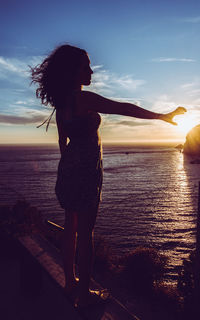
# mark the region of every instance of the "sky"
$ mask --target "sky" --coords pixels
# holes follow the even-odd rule
[[[35,96],[35,86],[30,84],[30,77],[29,66],[34,66],[38,64],[57,46],[66,42],[84,49],[88,52],[94,73],[92,77],[92,85],[83,89],[93,91],[113,100],[130,102],[152,111],[162,113],[168,113],[178,106],[184,106],[189,111],[183,116],[177,117],[178,126],[173,126],[158,120],[144,120],[116,115],[102,115],[101,135],[103,143],[110,142],[119,143],[143,143],[166,142],[183,143],[187,132],[192,127],[200,123],[200,1],[188,0],[103,0],[99,1],[61,0],[54,1],[40,0],[29,1],[15,0],[2,0],[0,14],[0,127],[1,131],[0,144],[13,144],[56,143],[58,139],[54,118],[47,133],[44,126],[35,128],[50,115],[52,108],[43,106]]]

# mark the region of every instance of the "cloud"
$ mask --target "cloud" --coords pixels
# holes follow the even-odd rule
[[[152,103],[152,109],[154,112],[161,113],[165,113],[169,112],[173,110],[178,106],[174,97],[172,97],[166,94],[164,94],[154,97],[154,101]]]
[[[189,96],[198,96],[199,98],[200,94],[200,88],[195,88],[197,89],[190,90],[188,93]]]
[[[28,65],[37,64],[42,57],[32,57],[21,59],[10,58],[6,58],[1,56],[0,59],[0,112],[1,114],[5,113],[6,116],[8,112],[11,115],[16,116],[16,111],[18,117],[22,117],[22,119],[16,119],[16,122],[24,121],[26,122],[31,120],[24,118],[25,111],[23,107],[26,107],[26,113],[29,108],[37,110],[40,105],[39,100],[36,99],[35,96],[34,88],[30,86],[29,70]],[[7,120],[9,124],[11,121],[15,121],[15,119],[5,117],[0,119],[5,123]]]
[[[103,65],[96,65],[92,66],[92,69],[93,71],[103,68]]]
[[[143,128],[148,128],[148,126],[151,127],[154,123],[154,121],[150,120],[151,121],[147,120],[132,118],[127,120],[127,117],[123,116],[115,115],[104,115],[106,114],[102,115],[102,122],[101,129],[100,127],[102,138],[108,140],[123,139],[124,138],[129,140],[130,139],[134,139],[134,135],[135,129],[137,132],[137,128],[141,128],[139,129],[140,131],[141,129],[143,133]]]
[[[146,120],[147,121],[141,120],[143,121],[137,120],[122,120],[124,121],[120,121],[119,120],[118,125],[126,126],[130,127],[141,126],[152,124],[150,121]]]
[[[30,60],[30,58],[24,61],[23,61],[19,59],[11,58],[7,58],[0,56],[0,65],[1,77],[3,72],[4,76],[6,72],[7,78],[11,73],[13,76],[24,77],[28,77],[28,73],[29,69],[28,66],[29,62],[32,62],[32,57]]]
[[[13,100],[16,93],[16,90],[21,90],[21,94],[23,98],[23,94],[22,90],[24,90],[24,92],[28,92],[29,90],[29,94],[32,94],[34,88],[30,88],[30,80],[29,76],[30,76],[28,64],[33,60],[30,58],[28,59],[23,61],[23,60],[11,58],[5,58],[1,56],[0,57],[0,96],[5,98],[5,104],[8,98],[6,93],[5,90],[8,90],[9,94],[9,98],[13,97]],[[21,98],[17,99],[21,101]]]
[[[182,85],[181,86],[182,89],[187,89],[192,87],[196,84],[193,82],[189,82],[191,83],[186,83]]]
[[[14,114],[0,114],[0,123],[5,124],[25,125],[28,124],[36,124],[34,125],[40,124],[46,119],[49,117],[52,111],[41,111],[33,109],[29,108],[31,109],[23,108],[23,107],[19,110],[13,109]],[[55,119],[53,118],[52,117],[51,124],[55,124]]]
[[[44,119],[40,116],[27,117],[11,115],[0,114],[0,123],[9,124],[16,124],[20,125],[31,124],[31,123],[33,124],[38,122],[42,122],[43,120]]]
[[[142,79],[136,79],[131,75],[120,75],[113,73],[108,70],[103,69],[103,66],[93,66],[94,73],[92,77],[92,83],[89,87],[83,88],[86,90],[90,90],[100,94],[108,95],[109,97],[112,95],[116,96],[116,94],[118,95],[120,91],[125,93],[123,94],[130,93],[131,93],[137,89],[147,83],[146,82],[146,81]]]
[[[154,62],[196,62],[196,60],[188,58],[173,58],[167,57],[169,58],[164,57],[161,57],[157,58],[151,60]]]
[[[197,98],[199,102],[200,92],[200,79],[199,77],[195,77],[194,81],[192,82],[185,83],[180,86],[180,88],[184,90],[184,93],[188,96],[190,100],[190,104],[197,104]]]
[[[0,67],[2,71],[2,69],[14,72],[18,72],[21,71],[15,64],[9,61],[9,59],[6,59],[0,56]]]
[[[193,112],[199,117],[199,122],[200,120],[200,103],[199,104],[197,105],[193,105],[189,106],[189,110]],[[199,103],[200,101],[199,99]]]
[[[9,79],[11,76],[14,77],[13,80],[17,77],[18,79],[20,76],[20,81],[22,81],[21,77],[28,78],[29,78],[30,75],[29,70],[29,65],[36,65],[41,62],[42,58],[41,56],[31,57],[29,57],[23,60],[18,59],[14,58],[6,58],[2,56],[0,56],[0,78],[6,79],[5,78]]]
[[[116,77],[114,78],[113,76],[112,83],[116,84],[114,83],[118,84],[124,88],[128,90],[134,90],[138,88],[140,86],[144,84],[145,84],[145,82],[144,80],[140,80],[134,79],[130,76],[128,75],[121,77]]]
[[[20,105],[27,105],[27,101],[23,101],[19,100],[20,101],[16,101],[15,104]]]
[[[197,17],[188,17],[181,19],[181,22],[192,23],[200,23],[200,16],[195,16]]]

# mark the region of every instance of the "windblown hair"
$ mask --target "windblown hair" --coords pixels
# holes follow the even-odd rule
[[[55,108],[62,107],[63,102],[63,98],[66,96],[67,92],[70,92],[74,90],[76,85],[76,79],[77,73],[81,64],[82,57],[88,53],[84,50],[67,44],[65,44],[56,48],[41,64],[31,68],[31,75],[32,83],[38,84],[38,88],[36,90],[36,97],[41,99],[41,103],[45,105],[49,104]]]

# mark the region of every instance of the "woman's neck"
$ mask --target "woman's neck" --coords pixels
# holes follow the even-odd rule
[[[78,92],[76,91],[81,91],[83,86],[79,84],[75,86],[73,90],[73,91]]]

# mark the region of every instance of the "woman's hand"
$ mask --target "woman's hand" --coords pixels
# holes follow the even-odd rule
[[[173,111],[169,113],[160,115],[160,117],[159,118],[164,121],[165,121],[174,125],[177,125],[177,123],[173,121],[174,116],[183,114],[188,111],[183,107],[179,107],[177,108]]]

